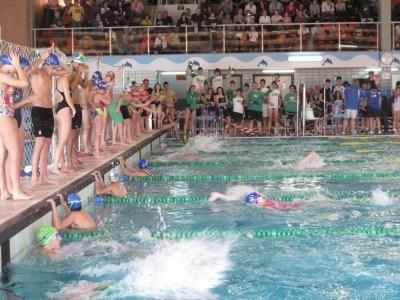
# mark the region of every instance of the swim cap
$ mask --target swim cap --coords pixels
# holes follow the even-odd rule
[[[59,66],[60,63],[58,57],[54,53],[50,53],[48,57],[43,63],[43,65],[58,66]]]
[[[256,192],[254,192],[249,194],[248,194],[245,199],[245,202],[249,204],[258,204],[258,197],[261,195]]]
[[[0,57],[0,61],[5,65],[12,65],[11,62],[11,57],[8,55],[1,55]],[[23,57],[19,57],[20,64],[21,68],[26,68],[30,66],[30,62],[25,58]]]
[[[119,181],[122,183],[128,183],[129,181],[129,176],[125,175],[120,175],[119,177]]]
[[[66,200],[68,207],[72,210],[76,210],[81,208],[81,200],[78,194],[72,192],[67,195],[67,200]]]
[[[101,82],[98,82],[96,86],[97,86],[98,89],[103,90],[107,90],[108,86],[105,82],[99,81]]]
[[[141,159],[138,163],[138,167],[141,169],[146,169],[148,165],[147,160],[143,159]]]
[[[86,57],[81,53],[77,53],[79,54],[75,54],[73,57],[72,61],[82,64],[84,64],[86,61]]]
[[[14,103],[18,102],[23,98],[23,94],[22,89],[18,89],[18,88],[14,90],[13,101]]]
[[[93,83],[100,81],[102,81],[102,75],[100,71],[95,71],[92,76],[91,79]]]
[[[114,72],[110,71],[108,71],[106,75],[106,77],[112,78],[110,79],[113,80],[114,80],[116,75],[115,74]]]
[[[52,226],[44,226],[40,228],[39,228],[36,234],[36,240],[39,245],[43,247],[44,246],[45,246],[56,236],[57,232],[56,228],[55,228]]]

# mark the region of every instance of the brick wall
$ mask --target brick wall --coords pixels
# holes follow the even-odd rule
[[[2,39],[15,43],[27,46],[31,46],[31,5],[30,0],[0,0],[0,23],[2,34]]]

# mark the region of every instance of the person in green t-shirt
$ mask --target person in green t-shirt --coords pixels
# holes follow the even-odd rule
[[[297,114],[297,98],[298,96],[296,92],[296,86],[294,85],[290,85],[289,89],[289,93],[286,94],[283,99],[284,111],[284,115],[286,115],[286,122],[285,127],[290,127],[290,122],[293,121]]]
[[[248,103],[249,103],[247,111],[248,115],[247,117],[249,121],[249,129],[251,130],[253,127],[254,120],[255,122],[256,120],[258,132],[261,133],[262,110],[263,109],[264,93],[258,90],[258,86],[257,82],[253,82],[252,85],[252,89],[247,95]]]
[[[195,126],[196,110],[197,104],[199,97],[198,93],[196,91],[196,87],[192,84],[186,94],[186,106],[185,113],[184,134],[184,138],[186,141],[187,137],[186,135],[187,133],[188,126],[190,126],[190,134],[193,136],[195,132]]]

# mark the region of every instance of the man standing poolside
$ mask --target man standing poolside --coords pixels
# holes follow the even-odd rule
[[[355,85],[353,85],[345,87],[344,91],[345,109],[345,118],[343,126],[343,130],[342,134],[346,134],[347,128],[349,132],[349,133],[356,134],[356,120],[358,111],[360,96],[360,91],[359,87]]]
[[[70,87],[72,91],[71,97],[75,107],[76,113],[73,118],[71,128],[71,133],[69,137],[67,149],[67,155],[70,160],[72,160],[68,162],[70,168],[77,170],[80,166],[77,156],[77,152],[76,148],[77,146],[80,133],[80,129],[82,125],[82,108],[81,103],[79,86],[84,89],[88,87],[89,68],[84,64],[86,59],[82,54],[78,54],[73,57],[72,63],[73,71],[70,78]],[[82,74],[84,74],[84,79],[82,79]]]
[[[33,94],[32,100],[33,105],[31,114],[35,139],[35,144],[32,156],[32,177],[31,182],[33,186],[37,185],[56,184],[56,182],[50,181],[47,174],[48,157],[54,128],[53,106],[51,97],[52,85],[52,76],[62,76],[68,74],[69,70],[59,62],[58,58],[55,54],[43,53],[41,57],[32,64],[31,76],[31,83]]]

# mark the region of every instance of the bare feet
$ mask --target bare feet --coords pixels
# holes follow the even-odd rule
[[[18,191],[13,193],[13,197],[11,197],[15,200],[28,200],[32,198],[32,196],[22,191]]]
[[[0,200],[7,200],[12,199],[12,195],[7,191],[3,193],[2,192]]]
[[[54,168],[49,169],[49,172],[56,175],[62,175],[64,174],[60,169],[56,168],[52,167]]]
[[[34,186],[38,186],[40,185],[39,178],[32,176],[31,179],[31,185]]]
[[[48,178],[41,178],[40,181],[40,185],[55,185],[59,183],[56,181],[51,180]]]

